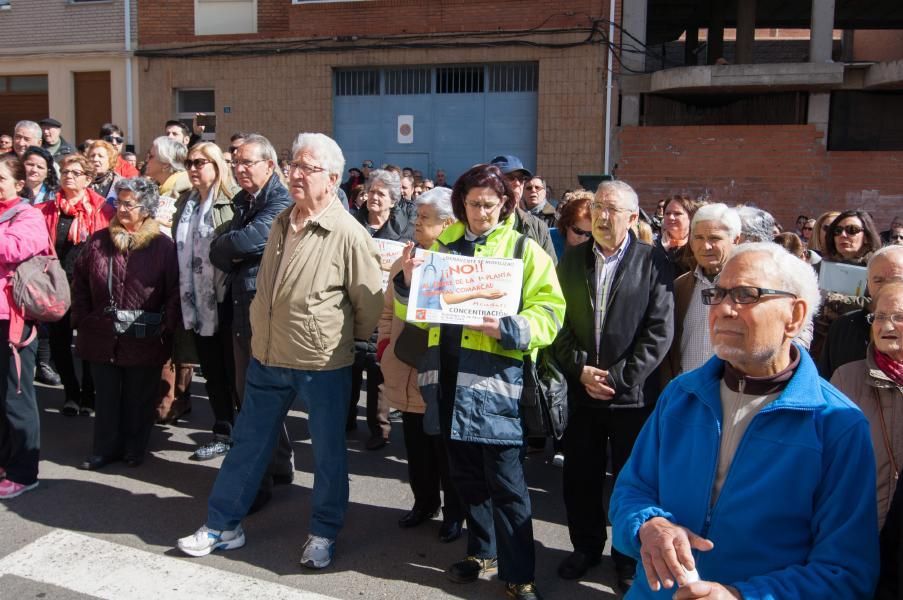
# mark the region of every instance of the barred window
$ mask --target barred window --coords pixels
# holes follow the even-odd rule
[[[489,92],[536,92],[538,87],[538,69],[536,63],[526,63],[524,64],[498,64],[489,66]]]
[[[442,94],[467,93],[484,93],[484,66],[477,66],[475,67],[441,67],[436,69],[436,92]]]
[[[390,95],[430,94],[431,90],[431,70],[427,68],[410,68],[406,69],[391,69],[384,71],[384,78],[385,94]]]
[[[335,90],[336,96],[346,96],[379,95],[380,91],[379,80],[379,71],[374,69],[366,70],[348,70],[336,71],[335,76]]]

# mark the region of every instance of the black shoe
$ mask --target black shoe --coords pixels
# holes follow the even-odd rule
[[[78,467],[79,469],[84,470],[93,471],[98,470],[117,460],[117,459],[100,455],[92,455],[85,459]]]
[[[382,448],[386,446],[389,442],[389,440],[381,435],[382,434],[378,434],[370,437],[366,443],[365,446],[367,450],[377,450]]]
[[[277,474],[272,476],[274,485],[292,485],[294,477],[294,472],[283,474]]]
[[[57,372],[47,363],[41,363],[37,364],[35,375],[35,381],[42,384],[50,386],[57,386],[61,385],[61,379]]]
[[[626,594],[634,583],[635,575],[636,570],[634,566],[626,565],[620,565],[616,564],[617,584],[618,589],[622,594]]]
[[[561,562],[558,568],[558,575],[563,579],[572,580],[582,578],[591,567],[600,564],[602,558],[597,556],[593,557],[578,551],[574,551]]]
[[[129,467],[134,468],[141,466],[143,463],[143,458],[135,455],[126,455],[123,459],[124,463]]]
[[[454,520],[452,521],[443,521],[439,531],[439,541],[442,543],[450,543],[455,541],[461,537],[463,531],[461,521]]]
[[[410,528],[415,527],[433,518],[438,515],[438,510],[426,511],[416,508],[414,508],[398,520],[398,525],[403,528]]]
[[[64,404],[60,411],[62,415],[69,417],[73,417],[79,415],[79,406],[77,402],[68,398],[64,403]]]
[[[463,560],[451,565],[447,571],[449,579],[457,583],[470,583],[476,581],[483,574],[495,573],[498,569],[498,564],[496,558],[481,559],[473,556],[468,556]]]
[[[538,592],[533,582],[521,584],[506,583],[506,595],[513,600],[542,600],[542,598]]]

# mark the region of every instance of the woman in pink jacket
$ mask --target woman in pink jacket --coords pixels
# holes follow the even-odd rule
[[[33,256],[49,254],[51,250],[49,237],[42,213],[19,197],[26,178],[24,166],[14,154],[0,155],[0,341],[0,440],[0,501],[12,498],[37,487],[40,433],[39,415],[33,382],[37,341],[33,335],[34,323],[25,322],[21,310],[12,303],[11,280],[19,264]]]

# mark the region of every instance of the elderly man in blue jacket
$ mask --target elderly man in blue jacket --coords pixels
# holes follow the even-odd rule
[[[615,487],[610,505],[614,546],[643,562],[627,598],[722,599],[820,598],[871,599],[878,575],[878,525],[874,493],[875,465],[866,418],[849,400],[819,376],[811,358],[791,341],[811,319],[820,299],[813,269],[771,242],[740,245],[729,258],[714,287],[701,293],[709,309],[708,326],[716,356],[696,370],[681,375],[668,385],[641,433]]]

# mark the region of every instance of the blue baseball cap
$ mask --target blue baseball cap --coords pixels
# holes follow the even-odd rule
[[[517,157],[513,155],[498,155],[490,161],[490,164],[497,167],[506,175],[516,172],[521,172],[532,179],[532,173],[524,167],[522,161]]]

